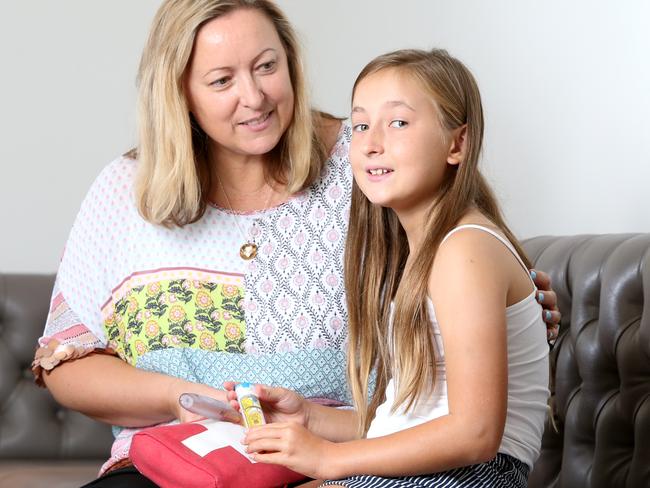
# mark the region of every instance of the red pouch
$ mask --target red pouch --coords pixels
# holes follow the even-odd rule
[[[139,432],[133,437],[129,456],[135,467],[144,475],[163,488],[231,488],[235,487],[266,488],[280,487],[306,479],[305,476],[281,466],[252,462],[244,455],[230,445],[220,445],[214,450],[204,446],[199,453],[182,443],[196,440],[197,435],[202,434],[201,439],[210,435],[208,444],[218,435],[218,431],[208,433],[208,425],[215,426],[214,421],[207,420],[198,422],[152,427]],[[199,455],[208,450],[207,454]],[[243,430],[239,440],[243,437]]]

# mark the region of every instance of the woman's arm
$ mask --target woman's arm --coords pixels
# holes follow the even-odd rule
[[[326,441],[294,425],[272,427],[260,435],[257,429],[250,430],[246,440],[258,461],[282,464],[312,477],[336,479],[355,474],[372,474],[386,476],[411,475],[435,472],[486,461],[495,456],[500,444],[505,424],[507,401],[507,352],[505,310],[511,274],[518,271],[527,280],[520,266],[503,246],[493,237],[476,232],[457,233],[440,249],[433,268],[429,287],[444,340],[447,374],[449,414],[417,426],[384,437],[337,443]],[[517,291],[523,294],[533,289],[528,279],[527,290]]]
[[[179,395],[184,392],[200,393],[225,401],[225,392],[200,384],[190,382],[162,374],[137,369],[115,356],[104,354],[91,354],[81,358],[62,363],[50,371],[43,374],[44,382],[57,401],[68,408],[79,411],[93,418],[110,424],[128,427],[140,427],[172,420],[176,418],[182,421],[190,421],[199,417],[183,409],[178,402]]]

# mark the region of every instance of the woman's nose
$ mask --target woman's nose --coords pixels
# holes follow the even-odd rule
[[[240,91],[239,93],[241,102],[244,106],[254,109],[260,108],[264,100],[265,96],[261,86],[254,77],[250,76],[241,80],[239,85]]]

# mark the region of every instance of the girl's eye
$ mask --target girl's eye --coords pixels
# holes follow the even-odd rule
[[[353,127],[353,131],[358,132],[362,132],[368,130],[369,127],[368,124],[360,123],[359,124],[355,124]]]
[[[403,128],[407,126],[408,124],[408,122],[401,120],[393,120],[389,125],[390,127],[397,128]]]

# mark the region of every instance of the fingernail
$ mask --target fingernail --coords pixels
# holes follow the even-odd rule
[[[544,294],[540,292],[539,294],[538,292],[538,300],[540,303],[543,302],[544,298]]]
[[[531,270],[530,273],[530,277],[531,275],[532,280],[535,280],[537,276],[537,274],[535,270]]]
[[[552,315],[550,311],[548,310],[547,310],[543,313],[545,313],[545,320],[549,321],[550,320],[551,320]]]

